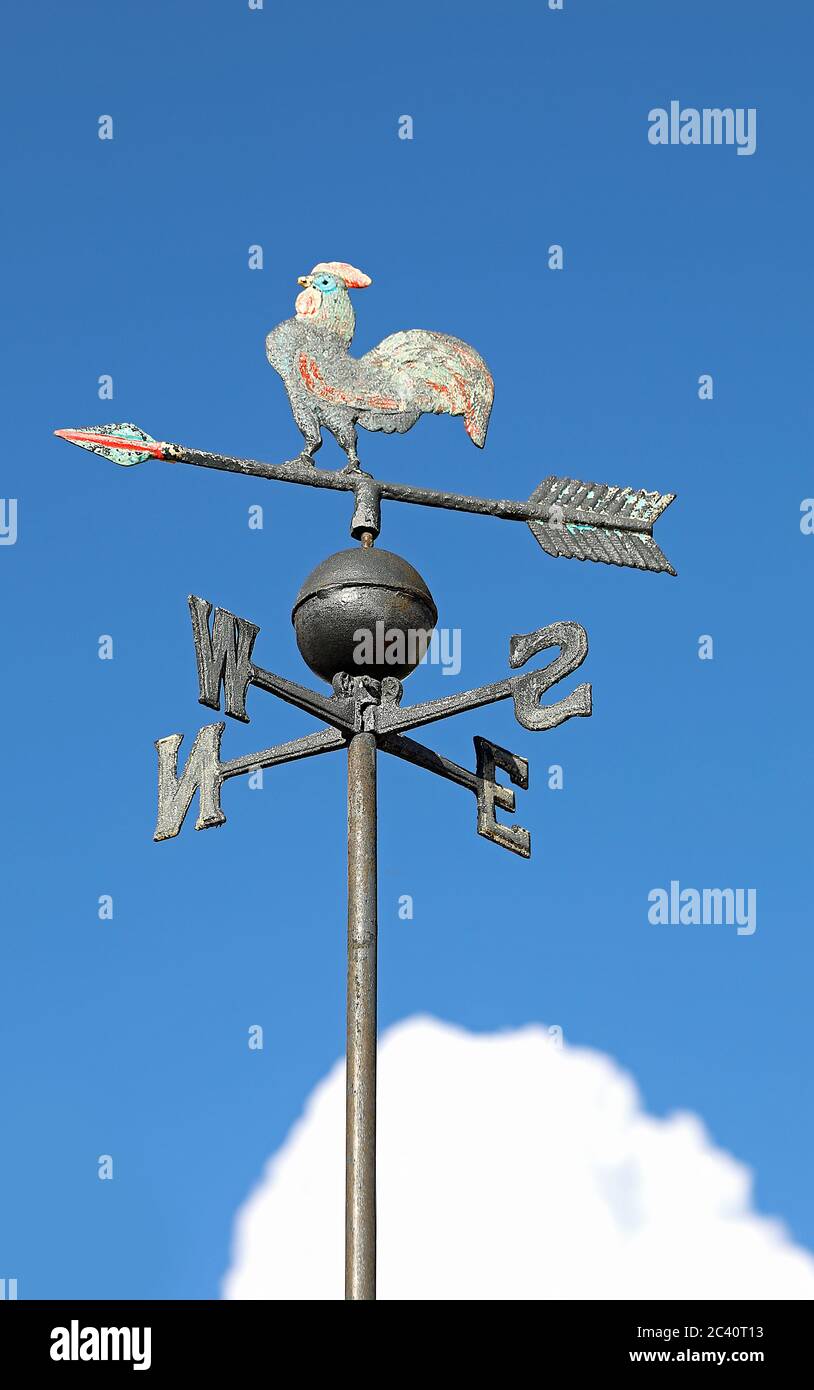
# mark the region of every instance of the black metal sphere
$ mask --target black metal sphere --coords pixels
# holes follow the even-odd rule
[[[389,675],[401,680],[417,666],[437,621],[437,609],[425,581],[411,565],[400,556],[374,547],[358,547],[335,553],[321,562],[306,578],[293,605],[292,620],[300,653],[311,670],[329,683],[338,672],[383,679]]]

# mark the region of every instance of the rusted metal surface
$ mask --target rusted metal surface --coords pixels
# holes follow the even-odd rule
[[[382,750],[434,773],[475,793],[478,809],[477,832],[486,838],[526,859],[531,855],[531,834],[521,826],[507,826],[496,821],[495,808],[511,813],[515,812],[515,796],[511,788],[497,782],[495,774],[497,766],[506,770],[514,783],[524,789],[528,788],[528,765],[526,760],[479,737],[474,739],[478,769],[473,773],[405,735],[379,735],[378,745]]]
[[[354,489],[354,507],[350,530],[351,536],[366,546],[371,544],[381,532],[381,498],[379,489],[374,479],[365,474],[359,474]]]
[[[210,630],[211,603],[199,596],[191,595],[188,600],[192,622],[199,683],[199,703],[214,709],[220,709],[220,692],[223,688],[225,712],[231,717],[248,722],[245,704],[247,688],[253,686],[265,690],[342,730],[352,732],[360,726],[354,702],[336,695],[330,698],[268,671],[252,662],[250,658],[259,629],[256,625],[216,607]]]
[[[499,785],[496,780],[496,770],[499,766],[507,773],[513,783],[524,789],[528,788],[528,761],[483,738],[476,736],[474,740],[477,760],[478,800],[477,830],[479,834],[526,858],[530,857],[530,836],[528,831],[518,825],[508,826],[496,821],[495,810],[498,806],[511,812],[515,810],[515,797],[511,789]]]
[[[382,705],[374,717],[374,727],[380,732],[405,731],[511,697],[514,701],[515,715],[520,725],[532,731],[550,729],[575,716],[590,716],[592,706],[590,685],[584,684],[552,705],[541,705],[541,696],[556,683],[577,669],[583,662],[588,650],[587,634],[579,623],[559,622],[531,634],[512,636],[510,643],[510,665],[523,665],[532,655],[555,646],[560,648],[558,656],[540,671],[508,678],[468,691],[457,693],[403,709],[393,704]]]
[[[363,731],[353,736],[348,744],[348,886],[346,1081],[346,1205],[345,1294],[348,1300],[371,1300],[376,1298],[376,1065],[377,1043],[377,832],[376,737]]]
[[[527,523],[542,549],[550,556],[585,560],[670,574],[677,573],[653,539],[653,526],[676,496],[603,484],[584,484],[568,478],[547,477],[526,501],[486,498],[374,479],[366,473],[322,470],[302,456],[276,465],[189,448],[179,444],[154,441],[140,429],[137,435],[146,442],[140,455],[131,433],[139,428],[130,424],[55,431],[58,436],[117,462],[142,462],[151,458],[354,494],[355,503],[350,532],[357,540],[365,530],[375,538],[381,531],[381,501],[399,502]]]
[[[308,666],[330,684],[337,672],[346,671],[379,680],[389,676],[401,679],[414,670],[424,656],[439,614],[429,588],[419,573],[400,556],[379,548],[358,546],[326,557],[306,578],[295,600],[292,616],[299,651]]]
[[[199,813],[195,824],[198,830],[225,824],[226,817],[221,808],[220,795],[222,784],[226,779],[347,747],[346,740],[338,730],[321,731],[225,762],[220,760],[220,746],[225,723],[219,722],[199,730],[181,775],[178,771],[178,753],[183,740],[183,734],[174,734],[155,741],[158,757],[158,816],[153,838],[159,841],[177,836],[195,795],[199,792]]]

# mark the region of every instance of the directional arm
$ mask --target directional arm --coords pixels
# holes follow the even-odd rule
[[[222,688],[225,712],[232,717],[248,723],[245,701],[248,686],[255,686],[271,693],[344,732],[352,733],[361,728],[359,708],[353,700],[337,696],[327,697],[257,666],[250,659],[255,639],[260,630],[256,625],[223,609],[215,608],[211,623],[212,605],[202,597],[190,595],[188,601],[191,615],[199,683],[199,702],[210,708],[220,710]]]
[[[277,696],[341,730],[351,733],[362,728],[359,706],[352,701],[335,697],[328,698],[303,686],[253,665],[251,684]]]
[[[474,774],[404,735],[404,731],[511,697],[519,723],[533,732],[553,728],[572,717],[591,714],[591,686],[584,683],[554,704],[542,704],[542,696],[555,684],[578,669],[589,652],[586,631],[576,622],[560,622],[510,639],[509,664],[519,668],[542,651],[557,648],[557,655],[540,669],[401,710],[402,683],[390,677],[382,681],[336,673],[332,699],[257,666],[250,660],[258,626],[223,609],[214,609],[208,601],[194,594],[189,599],[198,670],[200,702],[219,710],[222,690],[225,713],[246,722],[245,696],[249,685],[256,685],[334,726],[326,730],[227,762],[219,759],[223,722],[199,729],[182,774],[177,765],[182,736],[177,734],[158,740],[159,808],[155,839],[177,836],[197,790],[200,800],[197,829],[222,824],[225,818],[220,805],[220,789],[227,778],[342,747],[355,732],[369,731],[384,750],[455,782],[477,795],[479,833],[526,858],[530,852],[528,831],[496,822],[495,808],[514,811],[514,793],[496,782],[495,768],[503,768],[517,786],[528,786],[527,761],[481,738],[476,739],[477,769]]]
[[[222,721],[199,729],[182,772],[178,773],[178,755],[184,737],[177,733],[156,741],[158,760],[158,815],[154,835],[156,841],[177,837],[197,791],[200,805],[195,829],[211,828],[226,823],[219,794],[225,780],[347,747],[347,739],[337,729],[328,729],[223,762],[219,752],[225,725]],[[495,808],[515,812],[514,792],[496,781],[495,767],[504,768],[514,783],[524,788],[528,787],[528,765],[525,760],[483,739],[476,738],[477,770],[473,773],[412,739],[390,733],[376,740],[383,751],[437,774],[474,793],[478,804],[478,833],[527,859],[530,854],[530,834],[520,826],[507,826],[495,821]]]
[[[255,754],[245,755],[221,764],[220,773],[222,780],[263,769],[337,750],[346,746],[346,740],[340,731],[333,729],[327,729],[267,748]]]
[[[511,697],[519,724],[533,732],[553,728],[574,716],[589,716],[592,708],[591,685],[583,684],[557,702],[543,705],[541,696],[580,666],[588,653],[587,633],[577,622],[557,622],[529,634],[514,635],[510,641],[509,665],[520,667],[542,651],[557,647],[559,653],[541,669],[403,709],[398,704],[402,689],[399,681],[367,682],[337,675],[332,700],[254,665],[249,658],[259,628],[225,610],[217,609],[210,628],[211,603],[197,596],[189,597],[195,642],[201,702],[219,710],[222,687],[226,713],[246,721],[245,692],[252,683],[335,727],[227,763],[219,760],[223,722],[199,730],[182,775],[176,767],[182,736],[177,734],[158,741],[159,773],[159,811],[155,839],[176,836],[197,790],[200,795],[199,829],[224,823],[219,791],[226,778],[345,746],[348,736],[365,728],[376,734],[382,749],[472,790],[478,798],[478,832],[528,858],[528,834],[520,827],[503,827],[495,820],[494,809],[514,810],[514,793],[495,782],[495,767],[502,767],[517,785],[527,787],[528,767],[524,759],[477,738],[478,769],[475,775],[403,735],[405,731]]]
[[[495,819],[495,807],[511,813],[515,812],[515,796],[512,789],[496,782],[495,767],[503,767],[513,782],[524,789],[528,787],[528,764],[526,760],[479,737],[474,740],[478,770],[473,773],[423,745],[402,735],[389,734],[379,738],[379,746],[386,752],[441,776],[474,793],[478,804],[477,830],[479,834],[525,858],[530,858],[530,833],[521,826],[506,826]]]
[[[531,634],[512,637],[510,644],[510,665],[523,665],[536,653],[552,647],[560,647],[560,654],[540,671],[512,677],[468,691],[454,694],[402,709],[394,703],[381,705],[374,713],[374,726],[380,733],[405,731],[511,697],[514,701],[516,717],[523,727],[535,731],[553,728],[573,716],[590,716],[592,707],[591,686],[585,683],[553,705],[541,705],[541,696],[556,683],[577,669],[585,659],[588,649],[587,634],[580,624],[573,622],[557,622]]]
[[[472,690],[456,693],[402,709],[394,706],[381,706],[375,713],[375,727],[378,732],[403,732],[508,698],[512,694],[511,677]]]
[[[177,836],[197,791],[199,795],[199,813],[196,823],[197,830],[222,825],[227,819],[221,808],[220,795],[223,782],[229,778],[343,748],[347,743],[341,732],[330,728],[226,762],[220,761],[220,746],[225,724],[220,722],[199,729],[180,777],[178,771],[178,754],[184,735],[174,734],[156,741],[158,760],[158,815],[153,839],[159,841]]]
[[[559,647],[559,654],[542,669],[401,709],[385,681],[379,697],[355,690],[352,678],[336,675],[334,696],[330,698],[255,665],[249,658],[259,628],[226,610],[216,609],[210,629],[211,603],[197,596],[189,596],[198,669],[201,703],[219,710],[222,687],[226,713],[245,722],[245,693],[252,684],[298,707],[349,735],[366,727],[381,734],[405,731],[512,697],[518,722],[532,732],[552,728],[572,717],[591,715],[591,687],[585,683],[555,704],[541,705],[542,694],[581,665],[588,652],[587,634],[578,622],[556,622],[527,635],[515,635],[510,642],[510,666],[519,667],[543,650]]]

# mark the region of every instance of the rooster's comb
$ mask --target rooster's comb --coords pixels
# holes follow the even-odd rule
[[[370,286],[372,282],[370,277],[347,263],[336,261],[318,263],[313,269],[311,275],[326,272],[337,275],[342,278],[348,288],[360,289]]]

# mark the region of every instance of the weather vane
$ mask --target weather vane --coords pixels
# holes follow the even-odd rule
[[[547,664],[474,689],[402,708],[403,680],[422,662],[437,622],[437,607],[423,578],[404,558],[374,547],[381,530],[381,501],[396,501],[524,521],[547,554],[675,574],[651,533],[673,495],[550,476],[524,501],[486,499],[374,479],[360,468],[356,429],[406,433],[424,413],[462,415],[468,435],[481,448],[485,441],[495,388],[485,362],[473,348],[452,336],[420,329],[396,333],[357,360],[348,354],[356,321],[348,290],[369,287],[370,278],[345,262],[322,262],[301,279],[295,317],[280,324],[266,339],[267,359],[282,378],[305,448],[298,458],[274,465],[157,441],[132,423],[59,430],[55,434],[120,464],[132,465],[152,458],[353,493],[351,536],[361,544],[333,554],[316,566],[297,594],[292,616],[298,648],[307,665],[332,691],[326,695],[265,670],[252,660],[259,627],[195,595],[189,598],[201,704],[247,723],[246,696],[252,685],[310,713],[327,728],[243,757],[221,760],[223,720],[201,727],[179,773],[180,733],[159,739],[157,841],[176,837],[197,793],[197,830],[223,824],[221,785],[232,777],[341,749],[348,753],[348,904],[346,1179],[346,1299],[376,1298],[377,752],[381,750],[469,789],[477,799],[477,833],[527,859],[530,855],[529,831],[497,820],[496,811],[515,812],[515,792],[496,777],[500,769],[515,787],[528,788],[528,764],[523,757],[476,736],[474,772],[460,766],[407,735],[422,726],[510,697],[520,726],[536,732],[591,713],[591,685],[583,684],[553,703],[542,701],[547,692],[582,666],[588,651],[587,635],[578,622],[559,621],[509,640],[509,666],[516,671],[542,652],[557,649]],[[327,428],[348,457],[341,471],[319,469],[313,461]]]

